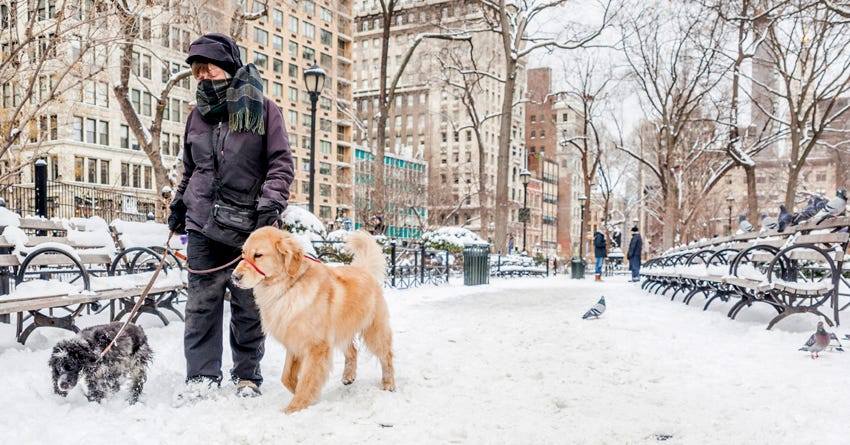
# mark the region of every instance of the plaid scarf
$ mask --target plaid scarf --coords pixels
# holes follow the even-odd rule
[[[196,94],[197,106],[202,116],[209,119],[214,119],[222,114],[226,107],[230,130],[240,132],[250,132],[260,135],[264,135],[263,102],[263,89],[259,73],[254,64],[248,64],[238,69],[232,80],[206,80],[199,82]]]

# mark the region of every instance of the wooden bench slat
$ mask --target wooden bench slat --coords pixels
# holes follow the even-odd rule
[[[34,297],[15,299],[8,299],[0,298],[0,314],[14,313],[82,304],[98,301],[107,301],[122,298],[126,298],[139,296],[141,289],[118,289],[93,294],[85,295]],[[154,287],[150,290],[149,295],[174,291],[182,289],[182,285]]]
[[[20,262],[17,256],[12,254],[0,254],[0,267],[16,267],[20,265]]]

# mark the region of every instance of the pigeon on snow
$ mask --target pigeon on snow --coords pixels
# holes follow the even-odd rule
[[[784,205],[780,205],[780,212],[778,218],[778,231],[783,232],[787,226],[792,222],[793,216],[787,209]]]
[[[770,230],[776,230],[778,227],[778,222],[777,218],[768,216],[766,213],[762,213],[761,218],[761,225],[760,223],[761,228],[760,232],[764,232]]]
[[[804,346],[798,350],[810,352],[812,359],[818,358],[818,353],[830,345],[830,335],[825,331],[822,320],[817,323],[817,329],[815,333],[813,333]]]
[[[606,310],[606,305],[605,300],[603,295],[598,302],[582,316],[583,319],[587,319],[591,317],[599,318]]]
[[[800,210],[794,217],[792,221],[792,225],[797,225],[802,223],[810,219],[818,213],[819,207],[824,206],[823,202],[824,200],[818,196],[811,196],[808,201],[807,206]]]
[[[826,203],[825,207],[817,213],[814,217],[818,224],[829,218],[838,216],[844,212],[847,204],[846,189],[842,187],[837,190],[837,196]]]
[[[746,220],[746,215],[741,214],[743,215],[739,215],[739,233],[754,232],[755,230],[753,226],[750,222]]]

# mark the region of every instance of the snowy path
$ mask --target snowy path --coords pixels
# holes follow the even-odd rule
[[[279,382],[284,351],[270,339],[263,364],[266,381],[261,399],[236,399],[231,385],[224,385],[218,398],[175,409],[171,401],[183,382],[182,322],[163,327],[153,318],[142,319],[156,355],[142,402],[129,408],[119,396],[100,405],[88,403],[78,388],[66,400],[53,395],[46,363],[53,343],[71,334],[46,328],[34,334],[25,348],[13,342],[13,326],[0,324],[0,430],[8,443],[114,444],[194,443],[421,444],[465,443],[470,444],[841,444],[850,442],[848,379],[850,353],[824,353],[818,361],[796,350],[814,329],[815,318],[792,317],[771,331],[764,330],[772,312],[767,308],[746,309],[736,322],[726,319],[722,303],[706,313],[696,301],[689,307],[663,297],[647,294],[618,277],[602,284],[561,278],[500,280],[488,286],[464,287],[459,285],[387,292],[395,336],[397,393],[379,391],[379,364],[368,353],[361,356],[357,383],[347,387],[341,385],[342,354],[335,355],[335,368],[318,404],[290,417],[279,412],[291,398]],[[580,317],[601,295],[605,295],[609,311],[599,320],[583,321]],[[850,328],[836,329],[841,338]],[[659,443],[657,435],[673,436]]]

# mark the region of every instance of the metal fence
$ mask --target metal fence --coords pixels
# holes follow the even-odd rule
[[[423,242],[415,242],[390,240],[384,250],[387,261],[387,275],[385,283],[388,287],[399,289],[405,289],[427,284],[438,285],[449,282],[450,264],[450,254],[448,250],[442,250],[427,249]],[[342,252],[342,242],[336,241],[312,241],[318,257],[325,262],[337,262],[348,263],[352,259],[348,255]]]
[[[128,221],[145,221],[150,213],[155,212],[156,203],[154,199],[142,197],[132,193],[111,191],[93,187],[70,184],[53,181],[47,181],[47,217],[69,218],[76,217],[84,218],[98,216],[109,222],[115,219],[120,219]],[[35,187],[31,185],[10,185],[0,191],[0,195],[5,201],[5,207],[24,216],[37,214],[36,210]]]

